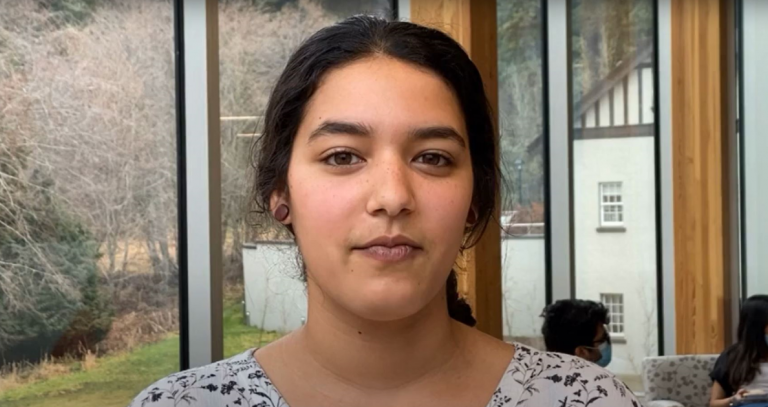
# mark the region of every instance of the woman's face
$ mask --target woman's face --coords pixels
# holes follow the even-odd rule
[[[327,73],[309,104],[293,145],[288,175],[288,195],[272,199],[290,205],[290,220],[306,265],[311,293],[313,284],[322,291],[324,297],[354,315],[374,321],[392,321],[414,315],[441,293],[461,246],[473,194],[473,175],[467,133],[461,109],[455,95],[440,77],[421,68],[386,57],[378,56],[360,60]]]

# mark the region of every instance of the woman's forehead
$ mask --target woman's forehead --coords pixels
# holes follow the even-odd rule
[[[438,75],[420,67],[388,57],[376,56],[357,61],[327,73],[308,105],[299,133],[305,136],[324,122],[330,121],[358,123],[376,130],[402,130],[428,126],[448,126],[456,129],[462,136],[466,135],[464,119],[459,103],[453,91]]]

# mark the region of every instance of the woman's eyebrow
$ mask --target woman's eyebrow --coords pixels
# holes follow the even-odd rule
[[[310,135],[308,140],[308,144],[312,142],[316,139],[322,136],[336,135],[340,134],[367,137],[371,136],[373,132],[370,126],[360,123],[337,121],[325,121],[316,128]]]
[[[361,123],[338,121],[325,121],[318,126],[310,135],[307,143],[309,144],[318,138],[323,136],[338,135],[349,135],[365,137],[370,137],[373,133],[373,129],[368,125]],[[410,131],[410,137],[420,140],[439,139],[446,139],[454,141],[462,148],[466,148],[466,143],[464,139],[457,130],[450,126],[428,126],[416,128]]]
[[[453,140],[463,148],[466,148],[466,143],[464,139],[457,130],[449,126],[431,126],[429,127],[425,127],[417,128],[411,131],[411,136],[419,140],[438,139],[446,139]]]

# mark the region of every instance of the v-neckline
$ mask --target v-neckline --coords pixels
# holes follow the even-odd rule
[[[518,351],[522,345],[518,343],[512,343],[511,345],[515,348],[509,363],[503,372],[498,382],[496,387],[484,407],[491,407],[494,400],[494,396],[502,389],[509,372],[514,364],[517,362]],[[269,377],[267,370],[260,364],[255,354],[260,348],[253,348],[247,351],[250,360],[254,363],[256,369],[260,370],[263,374],[263,378],[269,382],[272,389],[278,397],[284,401],[283,407],[291,407],[273,381]]]

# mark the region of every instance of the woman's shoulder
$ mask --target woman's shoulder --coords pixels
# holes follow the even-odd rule
[[[717,382],[723,389],[727,395],[731,395],[736,391],[731,386],[730,382],[731,358],[736,350],[738,345],[734,344],[723,351],[717,358],[709,376],[712,381]]]
[[[718,356],[718,360],[721,360],[726,361],[733,353],[737,351],[738,345],[739,344],[734,344],[729,346]]]
[[[595,407],[637,407],[642,406],[625,384],[611,373],[595,364],[574,356],[540,351],[521,344],[515,344],[516,349],[514,357],[500,384],[492,404],[493,407],[512,406],[555,406],[572,407],[589,405]]]
[[[734,344],[725,349],[717,358],[713,367],[712,373],[710,371],[710,377],[714,380],[720,382],[724,385],[730,368],[729,364],[734,353],[737,349],[737,344]]]
[[[228,359],[200,367],[172,374],[153,383],[136,396],[129,407],[169,407],[178,405],[182,401],[184,406],[197,407],[217,407],[225,405],[236,406],[282,406],[286,405],[262,369],[253,356],[253,348]]]

